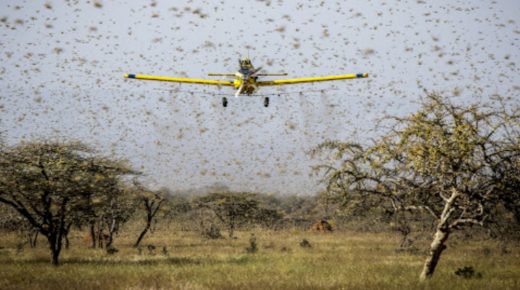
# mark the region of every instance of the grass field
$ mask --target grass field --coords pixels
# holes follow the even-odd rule
[[[36,249],[16,250],[17,235],[11,234],[1,234],[0,241],[3,247],[0,251],[0,289],[401,289],[520,289],[520,247],[517,243],[508,245],[509,253],[502,253],[497,242],[488,240],[474,241],[451,239],[433,278],[425,283],[419,283],[418,277],[429,241],[425,239],[418,241],[419,253],[401,253],[396,251],[400,237],[393,233],[376,233],[336,232],[329,235],[296,230],[280,232],[261,230],[255,230],[259,252],[250,255],[246,251],[252,231],[237,233],[237,239],[207,240],[192,232],[168,231],[155,232],[144,240],[141,253],[131,246],[136,235],[116,237],[116,246],[120,251],[113,255],[108,255],[102,250],[88,248],[81,232],[74,233],[71,239],[71,249],[62,251],[61,260],[62,265],[56,268],[50,265],[46,242],[41,238]],[[466,266],[471,266],[482,274],[482,278],[465,279],[453,274],[457,269]],[[303,248],[298,244],[304,238],[310,241],[312,248]],[[154,244],[157,248],[152,254],[147,249],[147,244]]]

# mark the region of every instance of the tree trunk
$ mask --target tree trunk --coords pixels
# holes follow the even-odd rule
[[[35,248],[36,246],[37,239],[39,231],[32,229],[34,230],[30,230],[26,235],[28,243],[31,248]]]
[[[429,255],[426,260],[422,271],[420,275],[420,280],[423,281],[427,279],[432,277],[439,260],[442,253],[446,248],[445,243],[447,240],[451,231],[449,224],[450,217],[453,213],[454,209],[454,204],[456,200],[460,195],[460,194],[456,189],[452,189],[451,195],[445,202],[444,208],[438,220],[435,235],[430,247]]]
[[[59,265],[59,257],[60,251],[56,249],[52,249],[52,254],[51,261],[52,265],[57,266]]]
[[[98,248],[104,248],[104,239],[103,226],[102,221],[99,221],[97,227],[98,227],[97,230],[96,237],[97,235]]]
[[[434,236],[433,241],[430,247],[429,255],[426,260],[422,271],[420,275],[420,280],[423,281],[427,279],[432,277],[439,260],[442,253],[446,248],[445,243],[450,233],[448,229],[442,227],[438,227]]]
[[[112,218],[111,224],[109,230],[108,238],[107,240],[106,247],[107,249],[111,247],[113,242],[113,237],[115,230],[116,232],[117,227],[117,223],[115,218]]]
[[[51,264],[55,266],[59,266],[59,257],[61,250],[61,243],[60,238],[58,238],[56,234],[51,234],[47,237],[48,239],[49,245],[51,252]]]
[[[68,237],[72,224],[70,224],[66,227],[64,235],[65,241],[65,249],[68,250],[70,245],[70,242]]]
[[[37,246],[37,241],[39,233],[39,231],[35,231],[34,236],[34,237],[31,241],[31,247],[34,248]]]
[[[234,232],[234,227],[235,227],[234,223],[231,223],[229,229],[229,238],[233,238]]]
[[[68,235],[65,235],[65,249],[68,250],[70,245],[70,241],[69,240]]]
[[[95,224],[94,222],[90,224],[90,228],[91,244],[91,248],[96,248],[96,237]]]
[[[147,221],[146,226],[139,236],[135,244],[134,243],[134,247],[138,247],[141,241],[144,237],[145,235],[148,231],[151,225],[151,221]]]
[[[154,217],[157,213],[165,199],[161,199],[157,204],[155,208],[154,207],[155,201],[151,201],[145,198],[144,200],[143,198],[144,205],[147,212],[146,215],[146,226],[143,231],[142,231],[135,244],[134,243],[134,247],[138,247],[141,241],[144,237],[146,233],[150,230],[152,222]]]

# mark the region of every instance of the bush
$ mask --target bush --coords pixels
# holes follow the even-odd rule
[[[312,248],[312,246],[310,242],[306,239],[304,239],[298,244],[303,248]]]
[[[212,224],[211,225],[208,229],[204,229],[203,236],[210,239],[218,239],[222,238],[222,236],[220,230],[216,225]]]
[[[482,274],[480,272],[476,272],[473,268],[472,266],[465,266],[465,267],[457,269],[455,272],[455,275],[466,279],[475,278],[482,278]]]
[[[119,252],[119,250],[113,246],[110,246],[106,248],[106,252],[108,255],[112,255],[118,252]]]
[[[249,253],[256,253],[258,250],[258,248],[255,235],[253,234],[252,233],[249,242],[250,243],[249,247],[246,248],[246,251]]]

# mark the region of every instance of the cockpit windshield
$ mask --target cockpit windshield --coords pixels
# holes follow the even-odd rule
[[[241,67],[244,68],[250,68],[252,67],[251,62],[249,58],[242,58],[239,62]]]

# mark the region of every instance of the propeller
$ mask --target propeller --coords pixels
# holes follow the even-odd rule
[[[244,86],[245,81],[243,80],[241,84],[235,94],[235,98],[239,98],[238,97],[240,94]]]
[[[255,75],[262,70],[262,66],[251,71],[247,74],[246,75],[242,74],[240,74],[242,79],[242,82],[235,94],[235,98],[239,98],[238,97],[242,91],[246,82],[250,79],[249,78],[257,76]]]
[[[259,68],[253,70],[250,74],[250,76],[254,76],[263,69],[261,68],[263,67],[259,67]]]

